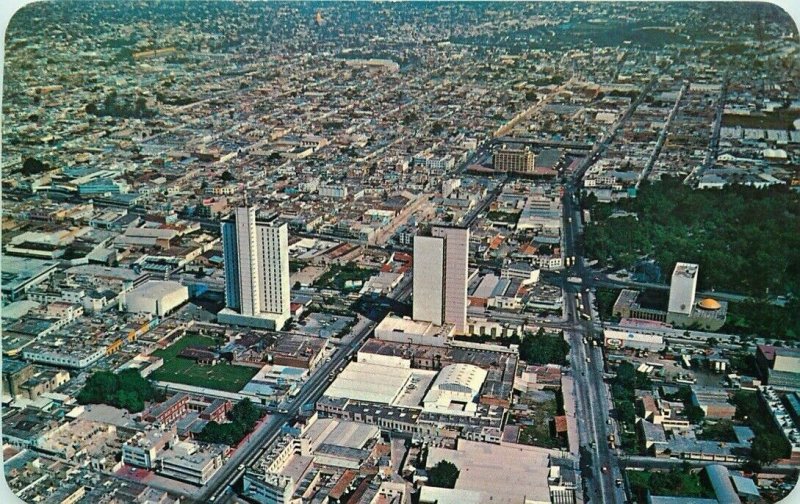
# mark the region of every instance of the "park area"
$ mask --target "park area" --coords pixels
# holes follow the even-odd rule
[[[153,380],[205,387],[228,392],[237,392],[243,388],[258,371],[256,367],[233,365],[223,361],[214,365],[200,365],[191,359],[177,356],[185,347],[214,348],[217,342],[212,338],[195,334],[188,334],[183,337],[168,347],[154,351],[153,355],[163,358],[165,364],[150,375]]]
[[[315,286],[326,289],[334,289],[342,291],[347,290],[359,290],[364,283],[377,272],[375,269],[362,268],[351,262],[343,265],[337,264],[332,264],[326,272],[316,280]]]

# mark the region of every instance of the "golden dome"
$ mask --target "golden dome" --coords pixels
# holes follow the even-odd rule
[[[719,302],[711,298],[705,298],[698,303],[698,307],[702,309],[709,310],[717,310],[721,308]]]

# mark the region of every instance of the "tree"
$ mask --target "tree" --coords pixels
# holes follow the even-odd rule
[[[39,173],[47,170],[47,165],[38,160],[34,158],[26,158],[23,163],[22,172],[25,175],[29,175]]]
[[[428,484],[431,486],[445,488],[454,488],[460,472],[456,465],[447,461],[443,460],[439,462],[428,471]]]
[[[221,180],[228,182],[235,180],[235,178],[231,172],[227,170],[225,170],[221,175]]]
[[[617,413],[620,420],[626,423],[631,424],[635,423],[635,410],[633,404],[629,401],[619,401],[616,405]]]
[[[743,464],[742,469],[747,472],[756,473],[761,472],[762,468],[761,464],[754,460],[750,459]]]
[[[752,443],[751,450],[751,457],[756,461],[762,464],[766,465],[771,463],[778,459],[782,458],[787,454],[786,446],[787,442],[783,436],[770,432],[761,432],[755,436]]]
[[[235,405],[228,414],[229,423],[219,424],[216,422],[209,422],[198,435],[199,440],[212,443],[222,443],[232,446],[238,443],[246,434],[252,430],[261,415],[259,411],[249,399],[244,399]]]
[[[695,424],[701,422],[705,418],[705,414],[703,410],[698,406],[691,404],[684,407],[684,412],[687,418],[691,423]]]
[[[133,413],[143,411],[146,401],[151,401],[155,396],[155,391],[149,381],[143,378],[137,370],[129,369],[116,374],[108,371],[97,372],[89,378],[77,397],[79,404],[106,404],[125,409]]]

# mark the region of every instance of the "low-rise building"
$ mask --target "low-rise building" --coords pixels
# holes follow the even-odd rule
[[[147,430],[138,432],[125,442],[122,447],[122,461],[126,464],[147,469],[154,469],[159,455],[176,437],[176,431],[174,428],[164,431],[152,428]]]
[[[204,485],[223,466],[223,447],[218,445],[209,445],[201,446],[197,443],[186,441],[179,441],[162,452],[159,456],[160,463],[158,473],[168,477],[198,485]]]

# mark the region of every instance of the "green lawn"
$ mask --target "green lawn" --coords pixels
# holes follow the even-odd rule
[[[640,498],[639,502],[643,502],[648,489],[652,495],[688,497],[714,497],[713,490],[703,484],[698,472],[692,472],[683,468],[667,472],[649,471],[628,471],[627,475],[632,493]]]
[[[257,373],[258,369],[244,366],[232,365],[225,362],[212,366],[195,364],[194,360],[178,357],[178,353],[187,346],[208,347],[216,346],[213,338],[197,335],[188,334],[167,348],[154,351],[153,354],[164,359],[164,365],[149,376],[152,380],[177,383],[195,386],[200,386],[230,392],[237,392]]]

